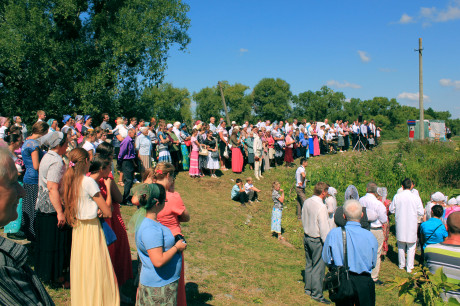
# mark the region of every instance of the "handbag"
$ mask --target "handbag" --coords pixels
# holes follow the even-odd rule
[[[349,277],[349,273],[347,253],[347,244],[346,231],[344,227],[342,227],[342,233],[344,256],[344,261],[343,266],[338,266],[332,267],[326,275],[323,284],[324,290],[329,290],[329,298],[334,302],[342,300],[353,296],[354,294],[353,286]]]
[[[223,154],[224,158],[228,159],[229,157],[228,146],[226,146]]]
[[[116,235],[112,229],[105,221],[103,218],[100,218],[101,225],[106,239],[107,246],[108,246],[115,242],[117,239]]]
[[[208,156],[209,153],[206,147],[206,145],[202,144],[200,144],[200,148],[199,155],[202,156]]]
[[[214,159],[218,159],[219,157],[219,151],[217,150],[215,151],[211,151],[211,157]],[[215,144],[216,144],[215,148],[217,149],[218,147],[217,138]]]

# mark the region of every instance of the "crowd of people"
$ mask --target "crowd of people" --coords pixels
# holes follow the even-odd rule
[[[329,303],[324,297],[322,288],[325,266],[342,264],[341,234],[335,227],[344,227],[349,241],[349,264],[355,291],[354,302],[375,304],[375,284],[379,284],[380,257],[388,250],[388,212],[395,213],[400,268],[412,272],[418,228],[428,265],[435,267],[442,265],[437,257],[444,248],[457,250],[460,225],[458,199],[440,199],[439,193],[435,193],[425,210],[411,180],[403,180],[401,191],[390,201],[386,199],[387,190],[371,182],[364,197],[360,198],[354,185],[346,189],[344,206],[337,206],[337,190],[322,182],[316,184],[313,197],[305,198],[307,158],[354,149],[359,143],[368,150],[380,142],[380,130],[373,121],[355,122],[351,126],[339,120],[334,124],[302,121],[245,123],[240,126],[233,122],[229,128],[222,118],[219,123],[212,116],[209,123],[198,121],[190,128],[184,123],[152,119],[148,122],[142,119],[117,117],[113,128],[108,114],[103,114],[100,126],[93,128],[93,118],[89,115],[64,116],[61,124],[55,119],[46,120],[46,112],[37,111],[37,120],[28,131],[20,116],[0,119],[0,225],[11,239],[28,239],[34,246],[35,272],[26,265],[27,249],[4,238],[0,238],[0,272],[5,278],[0,287],[0,300],[8,304],[54,304],[41,283],[70,288],[72,305],[115,305],[131,300],[119,290],[133,275],[130,249],[126,227],[121,216],[120,205],[137,205],[139,209],[132,218],[128,227],[135,235],[139,264],[137,305],[160,304],[185,305],[184,253],[187,246],[179,223],[190,221],[190,216],[175,186],[177,171],[187,171],[194,178],[206,175],[217,179],[216,170],[241,173],[247,165],[259,181],[264,171],[283,164],[293,167],[295,157],[301,160],[296,172],[297,214],[305,233],[304,243],[306,256],[305,292],[318,302]],[[284,240],[281,229],[284,192],[279,182],[274,182],[272,189],[273,208],[271,230],[280,240]],[[238,178],[232,190],[232,199],[244,204],[258,200],[260,191],[249,176],[245,184]],[[459,268],[447,270],[450,278],[459,279]],[[23,282],[21,294],[16,290],[19,279]],[[124,186],[122,194],[116,184]],[[120,179],[114,181],[118,170]]]
[[[449,199],[439,192],[433,194],[429,203],[424,207],[412,180],[407,178],[402,181],[402,186],[390,202],[386,187],[380,187],[372,181],[367,184],[366,194],[360,198],[356,187],[351,185],[345,190],[344,206],[337,206],[337,190],[322,181],[314,186],[314,196],[305,198],[305,169],[307,162],[303,157],[296,172],[297,196],[300,216],[304,230],[304,243],[306,260],[305,275],[305,293],[318,302],[328,304],[332,303],[323,296],[323,285],[326,264],[329,268],[345,265],[344,258],[347,260],[350,281],[353,293],[345,298],[333,301],[339,305],[375,305],[375,285],[385,284],[379,278],[381,258],[388,252],[389,222],[389,213],[395,214],[396,236],[398,252],[398,267],[411,273],[414,268],[414,261],[417,243],[422,251],[421,265],[426,264],[433,274],[441,266],[449,281],[455,284],[460,281],[460,214],[460,196]],[[275,210],[283,205],[284,194],[279,188],[279,182],[274,182],[272,196],[274,203],[272,219],[272,231],[280,235],[280,229],[273,226],[282,215]],[[460,301],[460,291],[449,291],[442,294],[445,299],[454,298]],[[349,257],[344,257],[344,244],[347,248],[345,253]]]

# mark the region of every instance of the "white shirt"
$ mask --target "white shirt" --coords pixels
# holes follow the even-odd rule
[[[305,187],[306,179],[302,181],[302,176],[301,174],[306,172],[304,167],[303,166],[299,166],[296,171],[295,175],[296,181],[296,187],[306,188]]]
[[[315,195],[305,201],[303,205],[302,212],[302,224],[304,229],[304,233],[310,237],[315,238],[320,238],[324,244],[326,237],[330,230],[328,219],[328,214],[326,206],[320,197]]]
[[[324,137],[325,133],[323,129],[320,129],[318,132],[318,138],[325,140],[324,139]]]
[[[359,130],[359,126],[355,124],[353,124],[352,127],[352,132],[356,134],[358,134]]]
[[[413,188],[410,190],[410,191],[417,196],[419,196],[419,193],[417,189]],[[401,193],[404,189],[401,187],[397,190],[397,193]]]
[[[368,215],[368,219],[370,223],[371,228],[375,228],[382,227],[382,225],[388,222],[388,218],[384,204],[376,198],[374,194],[368,193],[367,194],[359,199],[359,201],[362,206],[362,207],[366,207],[366,212]],[[369,219],[369,212],[371,211],[375,212],[375,216],[377,218],[373,220]]]
[[[256,156],[260,158],[262,156],[263,150],[263,145],[261,140],[259,136],[257,135],[254,136],[253,148],[255,156]]]
[[[2,126],[1,128],[0,126],[0,138],[3,139],[4,139],[6,135],[5,136],[5,132],[7,128],[6,126]]]
[[[97,218],[98,207],[96,203],[92,198],[100,191],[99,187],[96,181],[90,177],[84,176],[82,182],[81,188],[78,200],[77,211],[76,218],[80,220],[87,220]]]
[[[336,225],[334,221],[334,215],[337,208],[337,202],[335,197],[333,196],[329,196],[325,199],[325,203],[327,208],[328,216],[328,220],[330,229],[332,229],[336,227]]]
[[[397,241],[409,243],[415,243],[417,239],[417,230],[418,216],[423,216],[424,212],[423,205],[420,197],[416,195],[409,190],[403,190],[402,192],[398,193],[394,196],[393,200],[390,205],[389,209],[391,213],[395,213],[396,227],[396,235]]]
[[[245,192],[248,193],[250,192],[251,188],[255,187],[253,185],[253,184],[246,183],[244,186],[245,188]]]
[[[219,136],[220,134],[222,131],[222,135],[225,141],[228,142],[228,133],[226,129],[221,126],[219,126],[218,130],[217,128],[217,132],[218,134],[219,132]],[[220,136],[219,137],[219,141],[220,140]]]

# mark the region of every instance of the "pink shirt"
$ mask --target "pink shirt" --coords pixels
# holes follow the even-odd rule
[[[196,143],[197,139],[198,138],[193,136],[191,137],[192,151],[199,151],[199,147]]]

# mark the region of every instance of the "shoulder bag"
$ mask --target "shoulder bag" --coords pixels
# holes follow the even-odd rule
[[[215,142],[215,147],[216,151],[211,151],[211,156],[213,159],[217,159],[219,158],[219,154],[218,147],[217,138]]]
[[[349,273],[347,253],[347,244],[346,231],[344,227],[342,227],[342,233],[344,256],[344,261],[343,266],[336,266],[332,267],[326,275],[324,281],[323,286],[324,290],[329,290],[329,298],[334,302],[349,298],[354,295],[353,288],[351,281],[349,277]]]
[[[208,156],[209,152],[208,151],[205,144],[200,144],[200,148],[199,155],[202,156]]]

